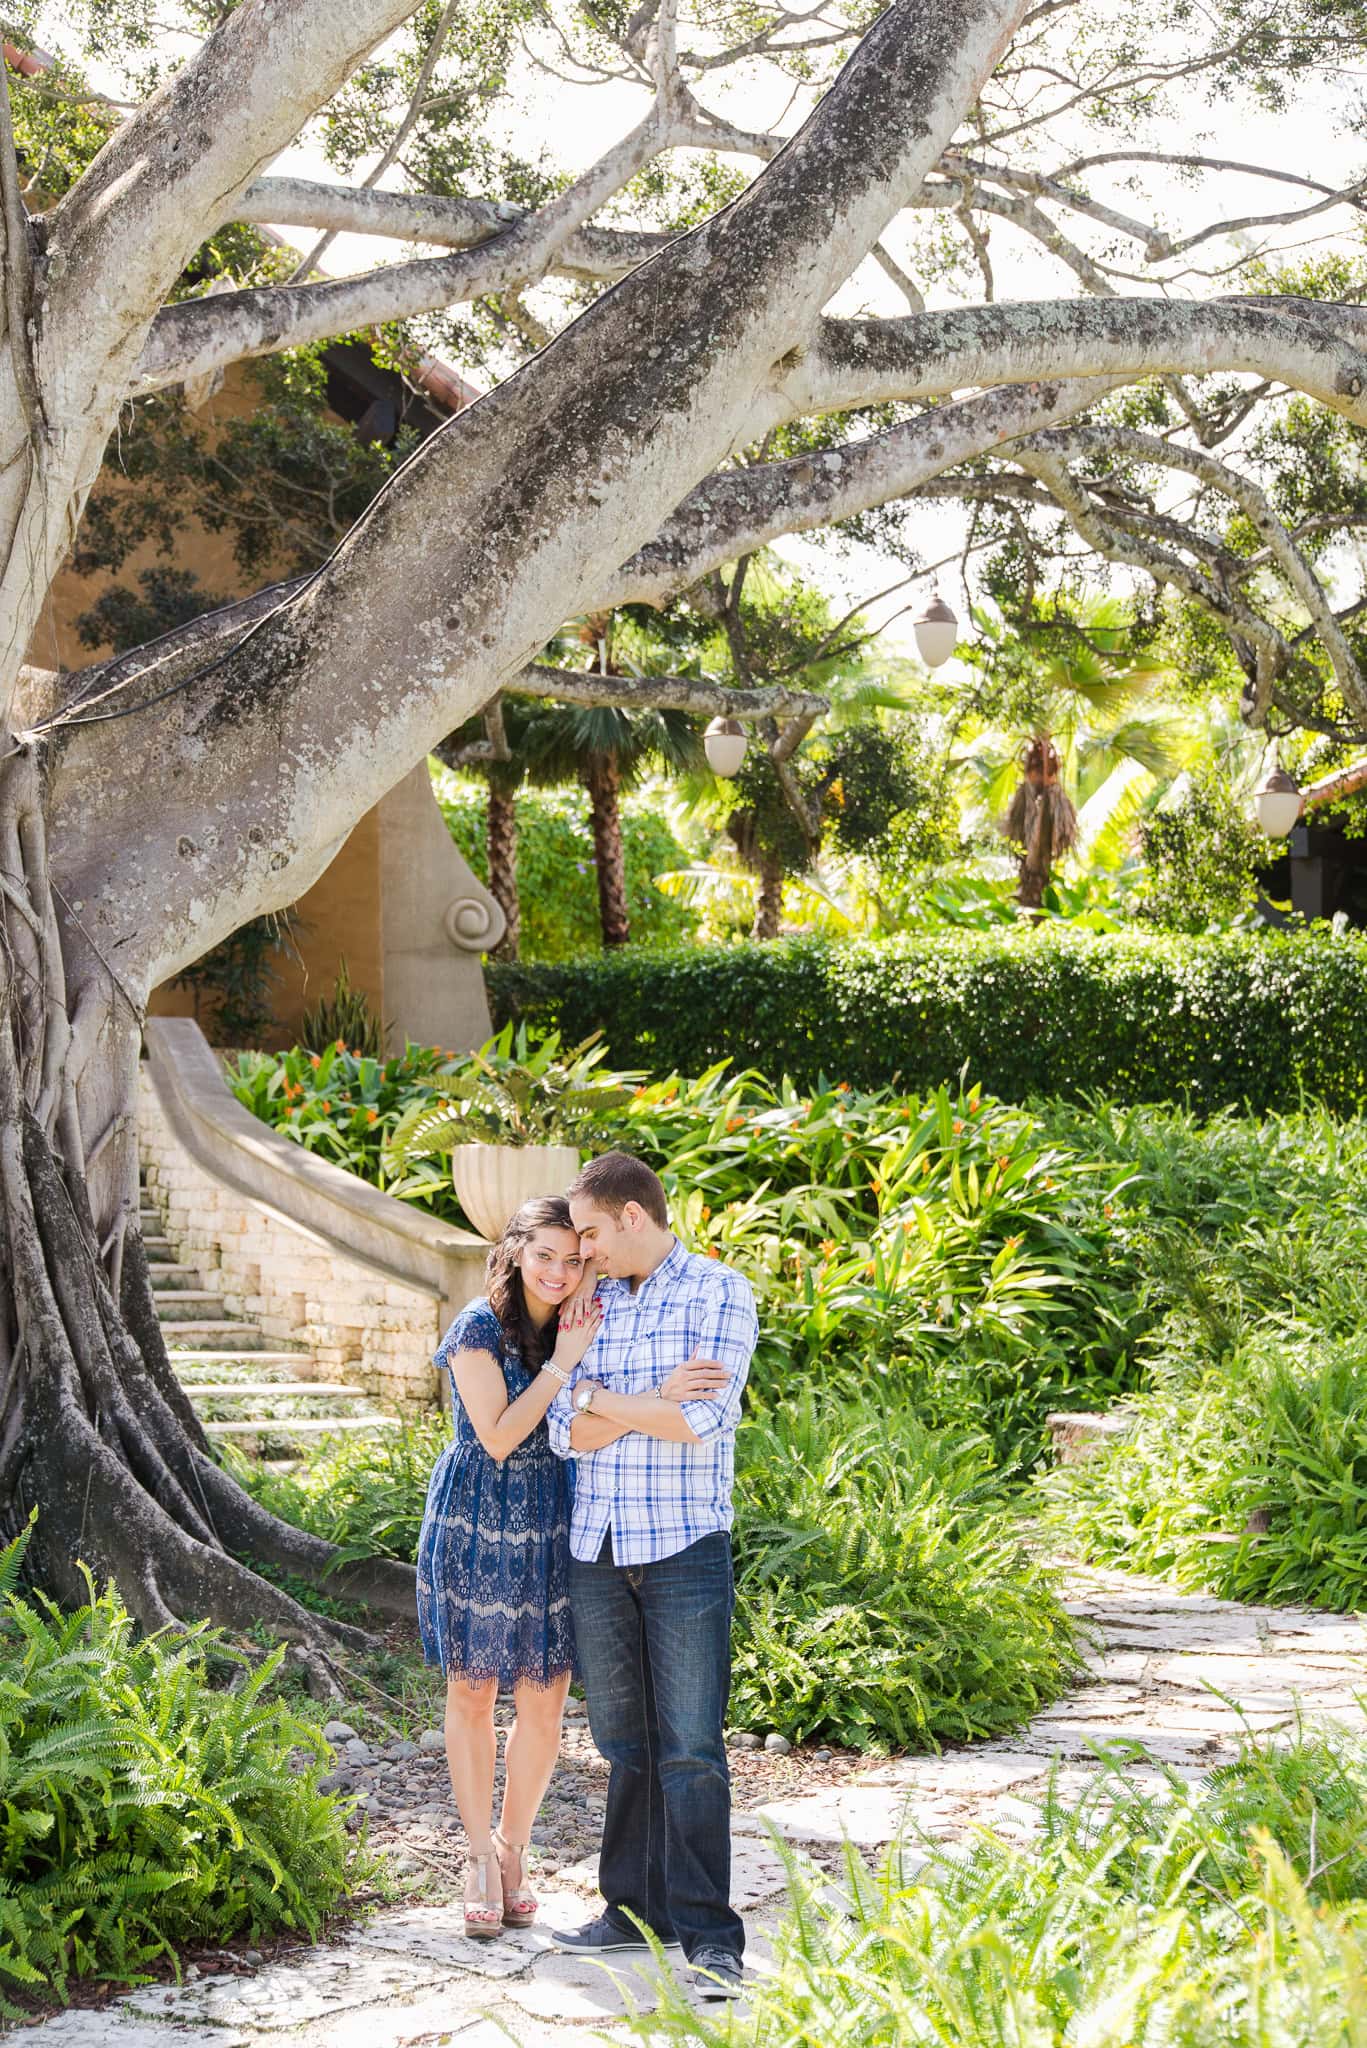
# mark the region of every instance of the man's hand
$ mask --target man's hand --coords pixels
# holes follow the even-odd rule
[[[672,1370],[659,1389],[661,1399],[674,1402],[714,1398],[728,1386],[731,1376],[729,1368],[718,1360],[704,1358],[696,1354]]]

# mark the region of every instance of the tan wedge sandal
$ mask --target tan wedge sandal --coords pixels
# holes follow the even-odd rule
[[[464,1930],[467,1936],[479,1939],[492,1938],[500,1934],[507,1918],[501,1895],[501,1872],[496,1849],[485,1852],[470,1852],[467,1859],[467,1884],[470,1871],[477,1876],[477,1897],[464,1901]],[[493,1903],[490,1894],[490,1865],[500,1873],[500,1903]]]
[[[537,1897],[523,1885],[510,1891],[504,1890],[502,1921],[505,1926],[519,1928],[530,1926],[534,1920],[538,1909]],[[510,1842],[497,1827],[492,1830],[493,1841],[506,1852],[518,1855],[520,1860],[524,1859],[530,1844]]]

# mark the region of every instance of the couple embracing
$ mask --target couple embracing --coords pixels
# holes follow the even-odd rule
[[[598,1876],[605,1911],[581,1930],[553,1936],[560,1946],[589,1955],[646,1946],[639,1924],[684,1951],[703,1997],[730,1998],[740,1988],[744,1929],[730,1902],[730,1787],[723,1731],[730,1677],[732,1487],[735,1431],[757,1332],[753,1295],[742,1275],[686,1250],[670,1231],[663,1184],[643,1161],[616,1151],[589,1162],[564,1196],[524,1204],[489,1255],[486,1296],[467,1305],[446,1333],[436,1359],[452,1377],[454,1439],[432,1473],[418,1555],[418,1605],[425,1655],[447,1673],[446,1744],[453,1789],[468,1843],[465,1931],[479,1938],[531,1923],[537,1910],[522,1863],[556,1760],[570,1679],[583,1676],[591,1735],[611,1768]],[[496,1742],[493,1704],[500,1689],[514,1693],[500,1824],[492,1826]]]

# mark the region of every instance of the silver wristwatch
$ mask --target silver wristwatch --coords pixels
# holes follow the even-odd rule
[[[573,1406],[578,1413],[588,1413],[592,1408],[595,1395],[598,1390],[596,1383],[587,1380],[579,1386],[573,1397]]]

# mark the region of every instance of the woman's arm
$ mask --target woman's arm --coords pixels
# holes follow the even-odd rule
[[[510,1403],[501,1367],[491,1352],[471,1349],[458,1351],[449,1362],[456,1390],[483,1449],[497,1462],[502,1462],[538,1427],[564,1382],[544,1367],[528,1387]],[[562,1373],[569,1373],[582,1359],[601,1323],[601,1306],[590,1297],[581,1302],[577,1297],[563,1310],[552,1358]]]

